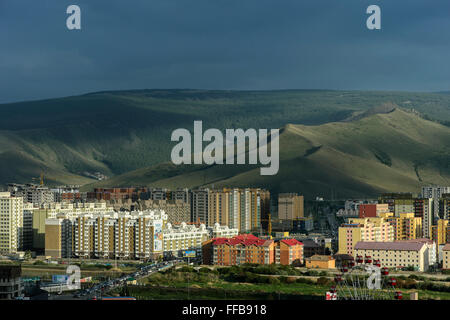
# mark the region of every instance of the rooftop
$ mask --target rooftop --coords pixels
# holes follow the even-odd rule
[[[311,261],[326,261],[333,260],[333,257],[328,255],[314,255],[308,258],[306,258],[306,260]]]
[[[251,234],[242,234],[231,238],[216,238],[212,239],[213,241],[213,245],[221,245],[225,244],[233,246],[241,244],[239,245],[249,246],[253,245],[258,246],[268,246],[275,241],[271,240],[267,240],[261,239]]]
[[[360,241],[355,245],[355,250],[388,250],[411,251],[419,251],[425,244],[422,242],[397,241],[393,242],[366,242]]]
[[[290,246],[299,245],[303,245],[303,243],[295,239],[284,239],[280,241]]]

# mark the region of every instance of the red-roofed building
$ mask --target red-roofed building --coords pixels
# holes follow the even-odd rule
[[[303,264],[303,243],[295,239],[284,239],[277,242],[275,249],[275,263],[285,265],[299,265]]]
[[[270,264],[274,263],[283,264],[294,264],[298,265],[303,263],[303,244],[295,239],[287,239],[279,241],[261,239],[251,234],[242,234],[231,238],[214,238],[203,243],[203,263],[208,264],[223,265],[227,266],[232,265],[237,265],[246,263],[263,264]]]
[[[243,234],[230,238],[218,238],[212,239],[210,244],[212,251],[211,258],[212,256],[212,263],[216,265],[237,265],[246,263],[265,264],[270,264],[274,262],[275,250],[274,251],[275,244],[273,240],[264,240],[250,234]],[[206,242],[204,245],[208,245]]]

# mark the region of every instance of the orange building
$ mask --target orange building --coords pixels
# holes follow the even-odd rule
[[[276,243],[275,250],[275,263],[285,265],[299,265],[303,264],[303,243],[295,239],[284,239]]]
[[[305,259],[306,261],[306,267],[309,268],[330,269],[334,269],[335,267],[335,260],[333,257],[325,255],[315,255],[313,256]]]
[[[271,264],[275,262],[275,242],[272,240],[264,240],[250,234],[244,234],[229,238],[218,238],[212,239],[212,263],[216,265],[222,265],[226,266],[244,264],[244,263],[267,264]],[[205,243],[203,244],[207,245],[209,244]]]
[[[203,258],[203,263],[208,264],[221,265],[225,266],[236,265],[247,263],[260,264],[271,264],[273,263],[287,265],[299,265],[303,263],[303,243],[294,239],[287,239],[279,241],[261,239],[250,234],[242,234],[231,238],[216,238],[203,242],[202,246]]]

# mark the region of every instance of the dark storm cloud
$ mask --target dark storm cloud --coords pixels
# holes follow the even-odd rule
[[[450,61],[449,57],[450,23],[450,3],[446,0],[429,2],[424,0],[397,1],[357,0],[148,0],[115,1],[91,0],[78,1],[48,0],[35,1],[15,0],[0,0],[0,102],[61,96],[101,90],[151,88],[260,89],[307,88],[401,90],[433,91],[450,89]],[[365,28],[366,8],[371,4],[379,4],[382,10],[382,31],[370,31]],[[70,31],[66,29],[66,7],[75,3],[82,8],[82,31]]]

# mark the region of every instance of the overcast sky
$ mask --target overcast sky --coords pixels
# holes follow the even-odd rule
[[[435,91],[450,90],[450,0],[399,0],[128,0],[0,0],[0,103],[5,102],[58,97],[103,90],[159,88],[247,89],[350,89]],[[380,5],[382,12],[382,30],[369,31],[366,27],[366,8],[372,4]],[[80,5],[82,12],[82,30],[69,31],[66,26],[66,8],[72,4]]]

